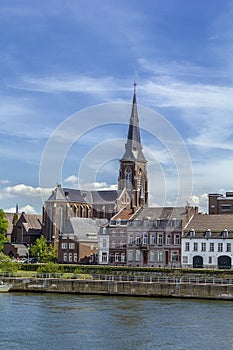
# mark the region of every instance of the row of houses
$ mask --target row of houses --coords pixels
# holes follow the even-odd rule
[[[225,196],[217,193],[209,195],[209,214],[198,214],[198,209],[187,205],[183,207],[149,207],[148,199],[149,195],[148,190],[147,161],[144,155],[141,140],[136,95],[136,84],[134,83],[133,101],[124,153],[120,161],[117,190],[100,191],[88,191],[80,189],[63,188],[59,183],[44,204],[42,216],[22,213],[16,221],[14,215],[9,213],[9,230],[8,235],[9,243],[4,245],[5,253],[12,256],[23,254],[29,252],[28,248],[43,234],[48,244],[58,245],[58,261],[62,263],[94,263],[115,265],[169,267],[232,267],[233,211],[233,192],[227,192]]]

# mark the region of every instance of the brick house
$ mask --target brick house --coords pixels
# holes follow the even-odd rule
[[[183,229],[198,209],[193,207],[169,207],[141,208],[129,221],[127,227],[127,266],[133,266],[167,267],[181,267],[181,239]]]
[[[98,240],[97,236],[101,226],[107,224],[107,219],[76,218],[70,218],[65,228],[63,233],[59,235],[58,252],[58,263],[96,263],[98,258]]]

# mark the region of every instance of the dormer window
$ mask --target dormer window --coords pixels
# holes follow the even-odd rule
[[[191,238],[195,237],[195,230],[193,229],[192,228],[189,232],[189,237]]]
[[[205,233],[205,236],[207,239],[211,237],[211,230],[209,229],[207,229]]]
[[[228,230],[226,229],[224,229],[221,234],[223,238],[227,238],[228,236]]]

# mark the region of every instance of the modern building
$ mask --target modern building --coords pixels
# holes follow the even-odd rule
[[[210,215],[215,214],[233,214],[233,192],[226,192],[226,193],[225,197],[223,194],[215,193],[213,193],[208,195],[208,210]]]
[[[225,214],[215,214],[210,215],[206,214],[196,214],[185,228],[182,239],[182,267],[187,268],[193,267],[196,268],[229,268],[233,267],[233,215]]]

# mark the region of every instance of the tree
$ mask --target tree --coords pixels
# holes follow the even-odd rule
[[[41,237],[37,239],[35,243],[30,249],[30,255],[36,257],[38,257],[40,261],[44,262],[53,261],[57,258],[57,252],[55,248],[50,244],[49,246],[44,236],[41,236]]]
[[[4,212],[1,208],[0,211],[0,234],[4,234],[4,236],[7,232],[8,226],[8,221]]]
[[[6,235],[8,227],[8,222],[5,215],[4,211],[1,208],[0,211],[0,252],[4,251],[3,250],[4,242],[6,242],[8,241]]]

